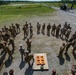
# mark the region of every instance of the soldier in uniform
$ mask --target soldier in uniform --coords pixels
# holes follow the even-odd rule
[[[18,35],[20,32],[20,26],[17,22],[15,25],[16,25],[16,29],[18,29],[16,31]]]
[[[51,27],[50,22],[47,26],[47,35],[50,36],[50,31]]]
[[[2,32],[5,32],[4,28],[2,28]]]
[[[4,41],[8,41],[6,39],[5,32],[2,32],[2,38]]]
[[[68,41],[69,40],[70,32],[71,34],[71,29],[68,29],[66,32],[65,36],[65,40]]]
[[[28,30],[28,25],[27,20],[25,24],[25,25]]]
[[[11,26],[13,30],[15,32],[15,36],[17,34],[16,29],[16,28],[12,23],[12,26]]]
[[[67,42],[65,52],[66,55],[68,51],[68,50],[72,44],[71,42]]]
[[[62,46],[60,47],[60,51],[58,56],[61,57],[62,57],[62,55],[65,49],[65,43],[62,43]]]
[[[9,42],[8,45],[12,44],[10,45],[12,45],[12,50],[16,49],[15,48],[15,45],[13,37],[12,36],[9,38]]]
[[[65,22],[64,27],[65,28],[67,28],[68,25],[67,22]]]
[[[20,44],[20,48],[19,49],[21,56],[22,62],[23,60],[24,55],[25,57],[25,50],[22,46],[22,44]]]
[[[10,34],[9,36],[8,32],[6,32],[5,35],[6,40],[4,41],[8,41],[9,37],[10,39]]]
[[[15,28],[16,27],[12,24],[14,23],[10,24],[13,26],[11,26],[14,30]]]
[[[45,35],[45,22],[42,26],[42,34]]]
[[[5,25],[4,27],[4,31],[7,31],[8,29]]]
[[[38,21],[37,24],[37,34],[40,34],[40,30],[41,26]]]
[[[60,27],[61,29],[61,24],[59,24],[56,28],[56,35],[57,39],[59,37]]]
[[[29,31],[28,27],[29,29],[28,25],[27,20],[25,24],[26,28],[26,36],[28,36],[29,32]]]
[[[75,32],[71,37],[69,40],[69,42],[71,42],[76,39],[76,30]]]
[[[51,33],[54,37],[55,35],[56,25],[54,24],[52,27]]]
[[[69,23],[67,26],[67,29],[72,29]]]
[[[15,29],[11,28],[11,34],[14,39],[15,39],[16,36]]]
[[[10,60],[14,59],[13,58],[11,51],[9,48],[9,47],[5,41],[3,45],[3,51],[4,49],[5,53],[8,53],[9,57]]]
[[[25,56],[25,60],[28,64],[30,68],[31,65],[30,62],[32,58],[34,62],[33,55],[29,55],[29,53],[27,53],[27,55]]]
[[[63,27],[62,29],[61,27],[61,34],[60,35],[61,39],[64,39],[65,38],[66,28],[67,27]]]
[[[30,54],[31,52],[31,43],[32,41],[28,39],[27,39],[26,43],[27,45],[27,49]]]
[[[33,34],[33,25],[32,27],[31,23],[29,23],[30,27],[29,25],[30,31],[30,38],[32,38]]]
[[[26,36],[27,38],[26,33],[26,26],[24,24],[22,31],[23,29],[24,35],[24,40]]]

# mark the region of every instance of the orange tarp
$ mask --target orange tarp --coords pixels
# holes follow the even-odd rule
[[[39,65],[45,65],[44,56],[36,56],[36,64]]]

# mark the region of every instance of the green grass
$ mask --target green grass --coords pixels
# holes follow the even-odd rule
[[[18,6],[12,6],[12,4],[4,5],[0,5],[0,23],[6,21],[14,20],[15,19],[19,17],[19,18],[26,17],[30,17],[34,15],[37,16],[43,16],[48,15],[54,12],[55,10],[54,9],[43,6],[41,3],[27,3],[29,4]]]
[[[9,5],[0,6],[0,15],[23,15],[27,16],[36,15],[42,15],[46,13],[49,13],[54,11],[54,9],[50,9],[40,4],[36,4],[38,5],[30,5],[16,6],[7,6]]]

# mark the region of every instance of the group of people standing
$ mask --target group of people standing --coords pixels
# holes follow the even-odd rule
[[[62,38],[61,39],[66,41],[66,43],[62,43],[62,46],[60,48],[59,57],[60,55],[61,57],[64,50],[66,54],[67,52],[71,45],[73,48],[73,52],[75,52],[76,48],[76,30],[75,32],[72,36],[70,35],[72,31],[71,30],[72,28],[66,21],[62,28],[61,24],[57,25],[53,24],[55,25],[51,25],[50,22],[46,27],[46,25],[44,22],[42,26],[38,21],[36,26],[37,30],[37,34],[38,34],[42,33],[44,36],[46,31],[48,37],[49,35],[50,37],[50,33],[53,37],[54,36],[58,38]],[[11,26],[8,27],[4,26],[0,31],[0,51],[1,49],[5,52],[3,53],[10,55],[8,56],[11,61],[13,59],[13,55],[12,54],[14,53],[15,47],[16,46],[14,41],[15,41],[16,36],[21,32],[20,25],[21,24],[16,23],[15,26],[12,22]],[[22,61],[24,56],[25,57],[25,61],[28,62],[29,67],[30,65],[30,61],[33,57],[33,55],[30,55],[31,51],[31,43],[32,43],[31,39],[33,36],[33,27],[30,22],[28,25],[27,21],[24,26],[23,24],[22,32],[23,30],[23,35],[24,35],[23,39],[24,41],[27,37],[26,45],[27,43],[27,52],[25,52],[25,50],[22,46],[22,44],[20,44],[20,47],[19,49],[21,56]],[[12,51],[9,47],[11,44],[12,49]]]
[[[55,24],[51,25],[50,22],[46,27],[46,24],[44,22],[42,26],[38,21],[37,26],[37,34],[43,33],[41,34],[45,35],[45,28],[47,31],[47,36],[50,36],[51,33],[52,35],[58,37],[56,38],[60,38],[67,41],[69,40],[69,35],[70,37],[72,27],[71,27],[69,23],[68,25],[66,21],[62,28],[61,24],[57,25]]]
[[[28,38],[32,38],[33,34],[33,27],[30,22],[29,24],[26,22],[22,29],[24,34],[24,39],[30,37]]]
[[[55,24],[53,25],[50,24],[50,23],[46,26],[44,22],[42,26],[38,21],[37,26],[37,34],[43,33],[41,34],[45,35],[45,31],[47,31],[46,35],[47,33],[47,36],[50,36],[51,33],[52,36],[56,36],[54,37],[59,38],[66,41],[66,43],[62,43],[62,46],[60,48],[59,56],[62,55],[63,51],[65,51],[65,55],[68,51],[68,50],[70,47],[71,45],[73,47],[73,51],[71,52],[75,53],[76,47],[76,31],[72,34],[74,35],[71,35],[72,31],[72,27],[70,26],[71,25],[66,22],[64,23],[63,27],[60,25],[62,24],[60,24],[56,26]]]
[[[15,27],[12,23],[11,26],[8,27],[4,26],[0,31],[0,51],[1,49],[5,52],[3,53],[6,54],[8,53],[9,56],[8,56],[10,59],[11,61],[13,58],[12,54],[14,53],[15,47],[15,41],[14,43],[15,38],[20,32],[20,26],[19,28],[20,25],[16,23],[15,25]],[[9,47],[11,44],[12,49],[12,51]]]

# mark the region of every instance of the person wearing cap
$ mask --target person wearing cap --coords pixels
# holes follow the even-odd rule
[[[19,50],[21,55],[21,59],[23,60],[23,56],[25,56],[25,50],[22,46],[22,44],[20,44],[20,46]]]

